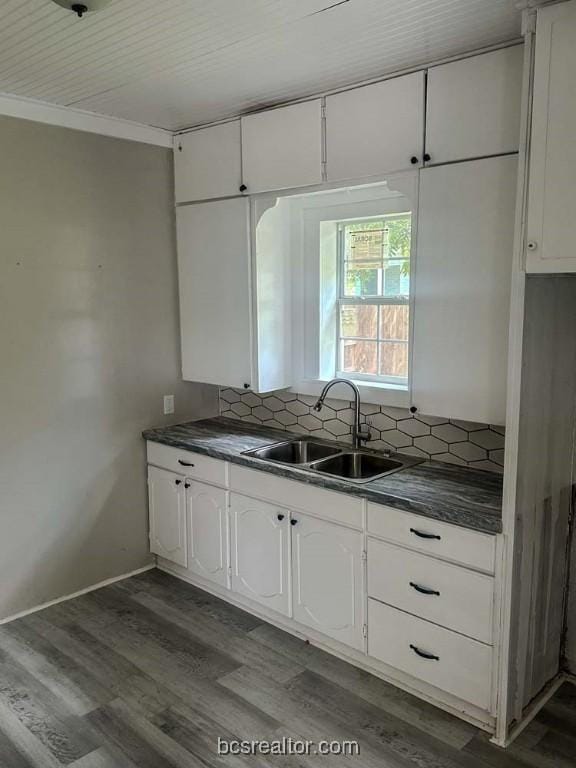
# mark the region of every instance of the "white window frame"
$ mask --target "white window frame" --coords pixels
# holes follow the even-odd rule
[[[365,374],[358,372],[351,373],[343,370],[340,365],[342,361],[341,350],[344,339],[341,335],[340,326],[341,311],[343,306],[356,306],[360,305],[381,307],[382,306],[409,306],[409,329],[412,322],[410,307],[412,288],[409,279],[409,297],[377,295],[373,296],[346,296],[344,288],[345,282],[345,270],[344,257],[345,253],[344,234],[347,225],[359,223],[359,219],[348,219],[337,223],[338,232],[337,241],[338,283],[336,305],[337,303],[336,342],[336,368],[335,375],[340,378],[348,378],[355,382],[367,382],[408,388],[411,346],[410,331],[407,340],[372,339],[357,337],[348,337],[352,340],[378,341],[378,369],[381,349],[380,342],[405,344],[408,349],[408,369],[406,377],[399,377],[375,374]],[[407,216],[411,216],[411,239],[413,234],[414,224],[413,212],[409,210],[399,212],[387,213],[365,219],[366,223]],[[412,246],[409,259],[412,257]],[[380,325],[378,316],[378,330]]]

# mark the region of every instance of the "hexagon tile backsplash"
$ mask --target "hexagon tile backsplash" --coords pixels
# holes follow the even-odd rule
[[[406,409],[366,404],[362,404],[361,409],[364,419],[369,423],[372,436],[367,447],[378,450],[390,449],[415,456],[496,472],[503,471],[505,431],[503,427],[418,414],[413,415]],[[259,395],[249,391],[224,388],[220,391],[220,412],[222,416],[294,432],[312,434],[318,438],[335,439],[346,442],[351,441],[351,430],[354,414],[351,401],[327,399],[320,413],[312,411],[316,397],[282,391]]]

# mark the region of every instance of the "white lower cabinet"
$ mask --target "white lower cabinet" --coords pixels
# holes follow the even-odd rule
[[[230,505],[232,532],[231,562],[232,572],[232,590],[284,615],[290,615],[290,589],[289,568],[290,546],[290,516],[287,510],[272,503],[259,501],[237,494],[232,493],[230,497]]]
[[[228,546],[227,523],[227,491],[203,483],[186,481],[186,501],[189,544],[188,570],[201,577],[224,587],[228,587]]]
[[[429,685],[438,690],[437,702],[492,726],[494,645],[496,641],[494,607],[498,578],[494,574],[496,537],[336,493],[174,449],[154,450],[149,445],[148,458],[164,468],[149,465],[150,539],[152,552],[181,567],[173,572],[209,589],[212,584],[217,594],[251,610],[257,603],[271,622],[305,635],[308,627],[316,637],[348,646],[352,663],[361,654],[368,668],[381,673],[383,664],[412,680],[411,687],[433,697]],[[171,468],[184,468],[181,474]]]
[[[345,644],[359,649],[363,649],[362,584],[362,533],[337,525],[300,514],[292,514],[293,616],[295,620]]]
[[[150,551],[178,565],[186,567],[187,562],[185,483],[182,477],[170,471],[150,466],[148,471],[149,504],[150,526]]]

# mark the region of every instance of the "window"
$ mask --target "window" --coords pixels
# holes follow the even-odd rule
[[[337,337],[336,362],[337,374],[347,378],[378,381],[402,385],[407,384],[409,359],[409,324],[411,217],[409,212],[362,220],[337,222]]]

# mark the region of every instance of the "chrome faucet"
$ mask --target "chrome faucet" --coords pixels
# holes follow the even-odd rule
[[[367,442],[371,436],[368,427],[364,429],[360,422],[360,393],[358,388],[352,381],[341,378],[335,378],[325,385],[317,401],[313,407],[314,410],[318,412],[322,409],[328,391],[336,384],[346,384],[350,386],[354,393],[354,401],[355,419],[352,431],[352,435],[354,448],[359,449],[363,441]]]

